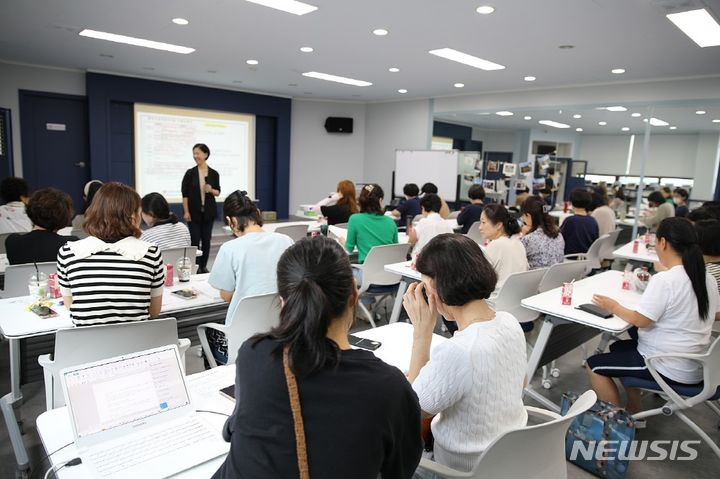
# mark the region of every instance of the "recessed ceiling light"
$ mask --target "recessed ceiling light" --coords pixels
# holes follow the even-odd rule
[[[580,114],[575,114],[574,113],[573,118],[578,119],[582,118],[582,115]]]
[[[396,67],[392,67],[388,69],[389,72],[396,73],[400,71],[400,69]]]
[[[182,26],[190,24],[188,23],[190,22],[186,19],[182,18],[177,17],[179,18],[174,18],[173,17],[172,22],[177,25],[182,25]]]
[[[307,47],[301,47],[300,50],[301,52],[306,53],[310,53],[314,51],[315,50],[311,47]]]
[[[698,9],[679,13],[669,14],[665,16],[696,43],[701,47],[720,46],[720,26],[716,20],[710,15],[706,9]]]
[[[500,70],[505,68],[505,66],[486,60],[474,56],[449,48],[443,48],[428,51],[430,54],[477,68],[488,71],[495,70]]]
[[[408,92],[408,90],[406,89],[397,89],[398,93],[404,94]]]
[[[669,123],[657,118],[653,118],[655,117],[651,118],[650,117],[649,123],[653,126],[667,126],[670,124]]]
[[[524,79],[524,81],[531,82],[536,80],[536,77],[534,76],[525,76]]]
[[[159,42],[133,37],[110,33],[86,29],[85,29],[78,33],[81,36],[119,43],[165,51],[183,54],[188,54],[194,52],[194,48]]]
[[[678,128],[675,126],[671,126],[670,125],[669,130],[675,130]]]
[[[513,112],[507,111],[499,111],[495,113],[495,114],[499,116],[513,116]]]
[[[364,81],[323,73],[312,71],[314,72],[306,72],[301,74],[304,76],[322,80],[329,81],[356,86],[368,86],[372,85],[372,83]]]
[[[385,36],[389,33],[388,30],[380,28],[381,29],[374,29],[372,33],[377,36]]]
[[[454,86],[456,88],[462,88],[466,85],[462,83],[455,83]]]
[[[628,131],[631,129],[628,127],[622,127],[621,130],[624,131]]]
[[[313,12],[319,8],[313,5],[294,0],[246,0],[250,2],[297,15],[302,15]]]
[[[649,119],[645,118],[644,117],[643,122],[647,123],[649,121],[647,120]]]
[[[537,123],[544,125],[562,129],[570,128],[572,126],[563,123],[557,122],[550,120],[541,120]]]
[[[582,132],[583,130],[584,129],[579,127],[574,131],[578,132]]]
[[[568,50],[570,49],[574,49],[575,47],[574,45],[566,44],[562,45],[559,45],[558,48],[560,49],[564,49]]]
[[[695,112],[698,115],[702,115],[706,114],[706,111],[702,110],[699,110]]]
[[[600,121],[599,120],[598,125],[602,126],[606,126],[607,124],[608,123],[604,121]]]
[[[485,5],[477,8],[476,11],[478,13],[484,15],[492,14],[495,10],[495,8],[491,6]]]
[[[712,122],[715,123],[720,123],[720,119],[713,119]]]
[[[524,116],[524,120],[530,120],[533,118],[530,116]]]
[[[622,106],[611,106],[609,107],[605,107],[605,110],[613,112],[624,112],[628,109]]]
[[[259,61],[257,60],[251,59],[246,61],[246,63],[249,65],[258,65],[259,63]]]
[[[611,70],[611,73],[616,74],[623,74],[627,71],[625,69],[621,68],[615,68]]]
[[[641,115],[641,113],[635,112],[630,115],[633,117],[640,117]]]

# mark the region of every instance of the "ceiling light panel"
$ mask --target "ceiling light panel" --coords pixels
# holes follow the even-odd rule
[[[561,129],[566,129],[571,127],[572,126],[563,123],[557,122],[550,120],[541,120],[537,122],[543,125]]]
[[[194,52],[193,48],[160,42],[128,36],[93,30],[85,29],[78,33],[80,36],[136,46],[182,54],[188,54]]]
[[[312,12],[318,9],[319,7],[295,0],[247,0],[248,2],[264,6],[285,12],[297,15],[304,15]]]
[[[505,69],[505,66],[477,57],[449,48],[443,48],[439,49],[431,50],[427,52],[433,55],[480,69],[488,71]]]
[[[304,76],[317,79],[361,87],[371,86],[373,83],[365,81],[324,73],[317,72],[311,71],[313,72],[306,72],[302,74]]]
[[[668,14],[667,18],[689,37],[699,46],[703,48],[720,45],[720,25],[709,13],[706,9],[699,9],[678,13]]]

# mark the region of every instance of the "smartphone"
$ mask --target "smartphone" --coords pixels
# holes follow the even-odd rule
[[[348,335],[348,339],[350,344],[358,348],[365,349],[370,351],[374,351],[381,347],[382,343],[378,341],[375,341],[364,338],[362,338],[352,335]]]
[[[613,314],[606,310],[600,307],[590,303],[586,303],[580,305],[575,308],[603,318],[608,318],[613,317]]]
[[[233,385],[226,387],[219,390],[219,393],[223,396],[233,401],[235,401],[236,400],[235,395],[235,387],[236,386]]]
[[[182,289],[178,290],[172,291],[172,294],[174,294],[184,299],[193,299],[197,297],[198,293],[193,289]]]
[[[46,306],[35,306],[31,308],[31,311],[39,317],[43,319],[52,318],[58,316],[58,313]]]

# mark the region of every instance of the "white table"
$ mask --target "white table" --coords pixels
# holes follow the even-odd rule
[[[608,271],[574,282],[572,305],[563,305],[561,299],[561,287],[521,300],[522,306],[546,315],[528,362],[527,377],[530,382],[540,366],[562,355],[601,333],[606,333],[597,352],[603,351],[612,335],[621,333],[630,328],[630,324],[615,316],[608,318],[602,318],[577,309],[578,304],[591,303],[593,294],[599,294],[611,297],[630,309],[634,309],[640,301],[641,293],[622,289],[622,271]],[[559,407],[538,392],[528,383],[525,393],[545,406],[559,413]],[[574,325],[577,330],[575,336],[559,335],[555,338],[551,338],[553,331],[558,325]]]
[[[59,315],[53,318],[43,319],[25,309],[33,300],[27,297],[0,299],[0,335],[8,339],[10,362],[11,392],[0,398],[0,404],[19,468],[23,470],[30,466],[13,407],[22,403],[21,376],[21,360],[20,341],[27,338],[51,334],[60,329],[74,327],[68,310],[61,303],[61,299],[56,299],[52,308]],[[161,315],[167,316],[180,312],[199,310],[210,307],[224,306],[226,303],[219,297],[219,291],[211,287],[207,281],[209,274],[193,275],[190,282],[186,283],[175,282],[174,286],[165,288],[162,304]],[[190,287],[201,293],[195,298],[188,301],[170,293],[173,291]]]
[[[235,365],[227,365],[188,376],[187,380],[192,402],[196,409],[215,411],[230,415],[235,403],[220,395],[219,389],[235,384]],[[357,336],[382,342],[382,346],[373,352],[378,358],[406,373],[409,367],[413,334],[412,325],[405,323],[398,323],[356,333]],[[36,423],[38,432],[46,452],[51,453],[72,442],[73,437],[70,419],[66,407],[43,412],[37,419]],[[172,477],[180,479],[208,478],[218,469],[225,459],[223,455]],[[58,474],[58,479],[77,479],[91,477],[85,466],[81,464],[70,468],[63,468]],[[59,464],[77,457],[77,448],[71,444],[50,457],[52,464]],[[215,414],[198,413],[203,419],[208,421],[213,428],[221,431],[226,418]],[[439,344],[447,339],[434,333],[431,345],[431,352]]]
[[[549,213],[551,216],[557,219],[560,225],[569,217],[574,215],[573,211],[570,208],[567,212],[563,212],[560,210],[554,210]],[[615,223],[617,226],[632,227],[635,223],[635,219],[626,217],[625,219],[616,218]],[[643,226],[640,223],[639,226]]]
[[[395,323],[398,321],[402,307],[403,297],[410,283],[421,281],[421,273],[411,268],[411,261],[407,261],[385,265],[383,269],[387,272],[398,274],[402,277],[399,284],[389,322],[390,324]]]
[[[613,252],[613,256],[617,258],[626,259],[640,262],[651,263],[657,262],[659,260],[657,254],[653,251],[648,251],[647,247],[644,241],[640,240],[638,243],[638,248],[637,253],[633,252],[633,241],[622,246]]]

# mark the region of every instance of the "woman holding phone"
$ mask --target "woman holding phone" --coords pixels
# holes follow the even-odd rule
[[[191,236],[191,244],[202,250],[203,254],[198,260],[198,273],[208,273],[207,264],[210,252],[210,245],[213,225],[216,217],[216,202],[215,197],[219,196],[221,190],[220,186],[219,173],[208,166],[207,161],[210,155],[209,147],[202,143],[194,145],[192,151],[196,166],[187,170],[182,181],[183,217],[188,225]]]

